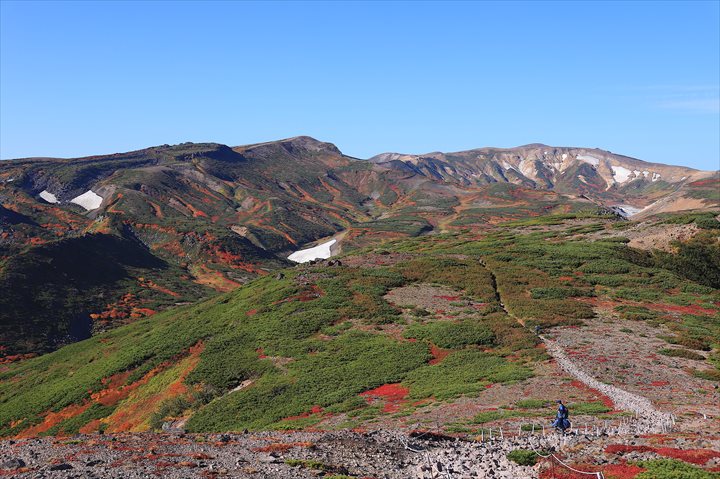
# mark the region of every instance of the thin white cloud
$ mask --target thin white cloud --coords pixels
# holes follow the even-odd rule
[[[648,99],[655,108],[693,113],[716,113],[720,112],[720,85],[698,85],[651,85],[646,88]]]
[[[716,98],[686,99],[669,100],[659,102],[658,107],[665,109],[679,110],[689,112],[712,113],[720,113],[720,97]]]

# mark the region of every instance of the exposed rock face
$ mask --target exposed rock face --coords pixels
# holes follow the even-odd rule
[[[711,176],[713,172],[700,171],[689,168],[651,163],[598,149],[563,147],[554,147],[538,144],[533,144],[509,149],[487,148],[451,153],[436,152],[420,155],[385,153],[374,157],[369,160],[384,168],[401,170],[434,179],[469,185],[508,182],[533,188],[552,189],[563,193],[584,194],[607,204],[627,196],[636,197],[636,206],[649,204],[641,193],[651,187],[656,191],[661,184],[667,195],[683,184]]]

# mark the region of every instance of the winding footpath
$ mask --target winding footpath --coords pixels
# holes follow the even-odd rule
[[[556,361],[561,368],[589,387],[597,390],[610,398],[618,409],[634,413],[638,420],[621,425],[621,433],[640,434],[665,433],[670,431],[674,424],[674,415],[657,410],[650,400],[644,397],[624,390],[618,387],[601,382],[578,367],[567,355],[558,343],[544,337],[540,336],[546,346],[547,351]]]

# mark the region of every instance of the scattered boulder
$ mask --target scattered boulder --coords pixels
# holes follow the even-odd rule
[[[61,464],[56,464],[49,467],[50,472],[51,471],[60,471],[73,469],[73,466],[67,463],[59,463]]]
[[[0,468],[5,469],[16,469],[21,468],[27,466],[24,460],[17,457],[13,457],[6,460],[0,464]]]

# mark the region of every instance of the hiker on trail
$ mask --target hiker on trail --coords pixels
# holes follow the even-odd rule
[[[561,431],[564,435],[566,429],[570,428],[570,421],[568,420],[569,414],[567,407],[563,404],[561,400],[555,401],[559,404],[556,417],[552,424],[553,427]]]

